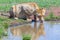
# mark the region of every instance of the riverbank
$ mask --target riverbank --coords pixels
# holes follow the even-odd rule
[[[17,20],[8,18],[7,16],[1,16],[0,14],[0,38],[1,36],[5,36],[7,33],[6,32],[8,31],[4,31],[9,28],[7,27],[11,27],[21,25],[31,23],[31,22],[25,20],[19,19]],[[54,22],[58,21],[59,22],[60,21],[60,17],[59,16],[57,17],[52,14],[54,13],[50,13],[49,16],[45,17],[45,21],[49,21],[53,22],[56,21]],[[3,31],[2,32],[2,30],[3,30]],[[5,35],[3,35],[3,34],[4,34]]]
[[[60,21],[60,16],[59,18],[55,17],[53,18],[47,17],[46,16],[45,21]]]
[[[9,26],[11,26],[15,25],[15,26],[24,24],[28,23],[26,24],[30,23],[25,20],[19,19],[17,20],[13,19],[9,19],[9,18],[4,16],[0,16],[0,38],[3,36],[7,35],[7,31],[5,30],[7,30]]]
[[[3,36],[6,36],[7,35],[7,31],[6,31],[8,28],[9,27],[19,26],[20,25],[32,23],[25,20],[19,19],[17,20],[13,19],[9,19],[9,18],[4,16],[0,16],[0,37]],[[53,22],[60,22],[60,20],[58,21],[58,19],[54,20],[45,20],[48,22],[55,23]],[[3,34],[4,34],[5,35],[3,35]]]

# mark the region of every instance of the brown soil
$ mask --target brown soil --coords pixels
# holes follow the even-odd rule
[[[60,16],[60,7],[51,7],[48,9],[46,9],[46,16],[48,16],[52,11],[55,16]]]

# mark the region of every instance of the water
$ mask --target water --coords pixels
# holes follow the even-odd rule
[[[7,38],[3,38],[3,40],[6,40],[4,39],[9,40],[23,40],[22,34],[24,33],[25,34],[31,34],[31,40],[60,40],[60,22],[46,22],[42,23],[38,22],[34,23],[36,22],[32,22],[31,24],[27,24],[16,27],[9,27],[8,30],[8,37]]]

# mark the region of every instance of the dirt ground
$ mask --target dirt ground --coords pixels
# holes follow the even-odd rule
[[[48,16],[51,12],[56,16],[60,16],[60,7],[53,7],[55,6],[51,7],[48,9],[46,7],[46,12],[45,16]]]

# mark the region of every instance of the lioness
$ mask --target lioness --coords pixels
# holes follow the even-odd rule
[[[37,15],[42,22],[43,20],[43,18],[45,14],[45,9],[43,8],[39,8],[39,6],[35,3],[23,3],[21,4],[17,4],[12,6],[10,12],[10,18],[12,18],[12,17],[16,19],[20,18],[18,17],[22,18],[20,17],[26,18],[24,17],[29,18],[29,16],[34,15],[35,16],[35,20]]]

